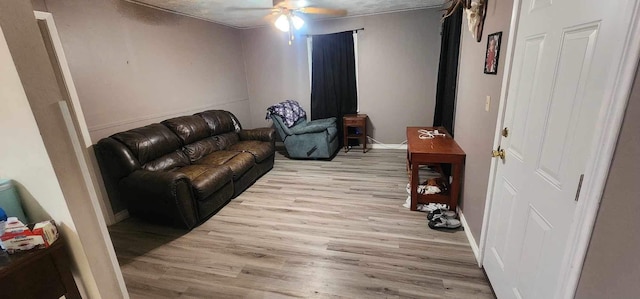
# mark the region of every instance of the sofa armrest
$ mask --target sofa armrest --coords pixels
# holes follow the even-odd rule
[[[317,133],[322,132],[326,130],[330,127],[335,127],[335,123],[308,123],[304,126],[298,126],[291,128],[292,133],[295,135],[305,134],[310,133]]]
[[[121,193],[128,205],[129,210],[131,213],[153,221],[170,224],[189,229],[193,228],[198,222],[198,214],[195,200],[192,193],[191,182],[184,174],[173,172],[157,171],[137,170],[121,180],[119,186]]]
[[[256,129],[242,130],[239,134],[240,140],[255,140],[267,142],[275,142],[275,128],[258,128]]]

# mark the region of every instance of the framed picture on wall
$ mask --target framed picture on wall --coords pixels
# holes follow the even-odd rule
[[[487,45],[485,61],[484,66],[484,74],[497,74],[500,47],[501,45],[501,40],[502,32],[497,32],[492,34],[488,35],[487,41]]]

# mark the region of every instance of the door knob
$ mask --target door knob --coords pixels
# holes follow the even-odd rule
[[[502,149],[501,150],[500,145],[497,150],[493,150],[492,153],[492,157],[500,157],[500,159],[505,160],[505,153],[504,149]]]

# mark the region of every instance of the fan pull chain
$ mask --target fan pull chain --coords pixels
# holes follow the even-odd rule
[[[289,39],[288,43],[290,47],[292,44],[293,39],[294,41],[294,36],[293,31],[294,33],[294,27],[291,15],[289,13],[287,16],[289,27]]]

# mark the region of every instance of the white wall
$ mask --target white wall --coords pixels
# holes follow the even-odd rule
[[[162,11],[119,0],[34,0],[34,8],[52,13],[55,20],[93,142],[112,134],[163,120],[174,116],[191,114],[208,109],[224,109],[233,112],[243,124],[250,121],[248,117],[249,106],[240,35],[240,30]]]
[[[3,34],[0,27],[0,102],[3,106],[0,110],[0,140],[4,140],[0,149],[0,177],[13,179],[19,187],[19,192],[23,200],[24,207],[29,218],[33,221],[39,221],[55,219],[67,244],[71,250],[74,273],[84,298],[100,298],[98,290],[82,245],[79,239],[74,222],[71,216],[47,153],[36,123]]]
[[[272,26],[243,30],[242,38],[247,78],[247,84],[251,108],[251,120],[254,127],[269,125],[265,120],[266,108],[285,99],[297,99],[306,111],[310,114],[310,92],[306,34],[323,34],[365,28],[358,33],[359,91],[358,99],[361,113],[368,114],[370,120],[369,135],[384,143],[397,144],[406,140],[406,126],[432,126],[435,106],[435,91],[437,79],[440,45],[441,12],[436,9],[417,10],[360,17],[354,17],[312,22],[305,25],[292,45],[288,46],[286,34],[279,31]]]

